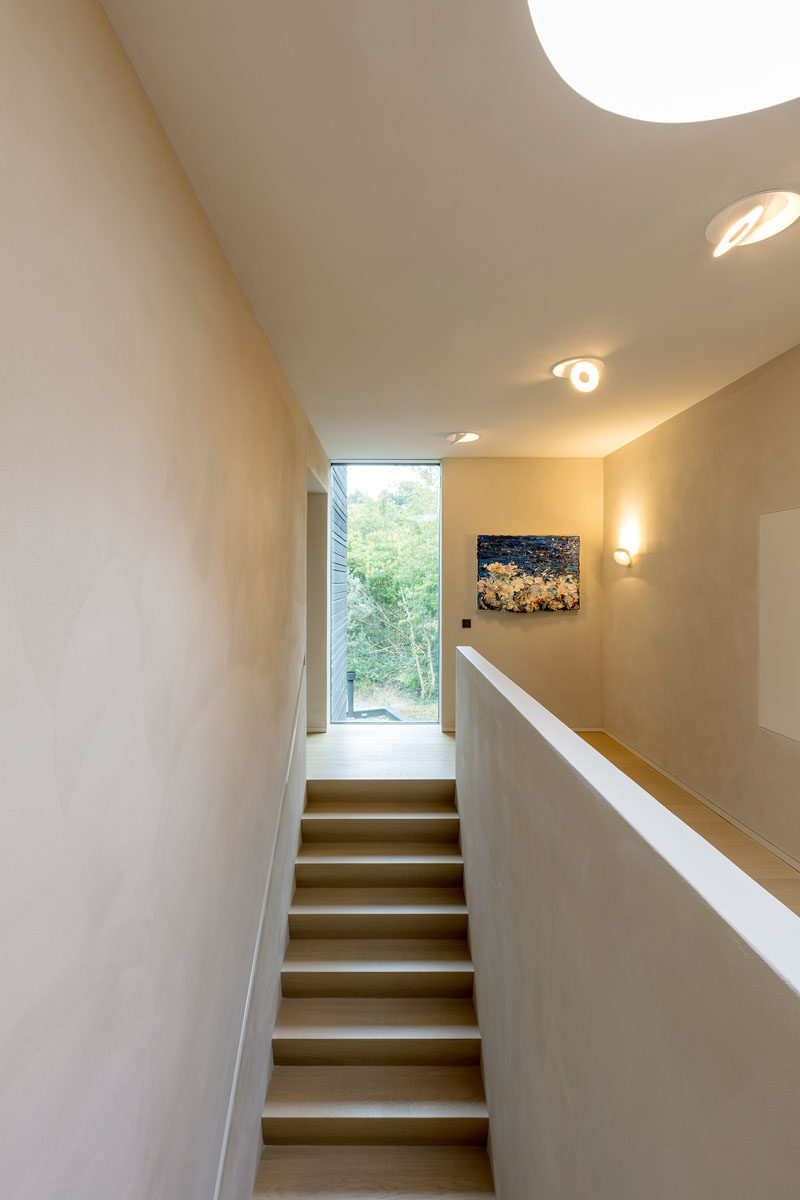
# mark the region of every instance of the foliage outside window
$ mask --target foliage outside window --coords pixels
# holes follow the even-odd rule
[[[387,705],[409,720],[434,721],[438,720],[439,658],[439,467],[421,465],[388,469],[385,487],[348,492],[348,669],[356,672],[356,707]],[[391,479],[392,471],[403,478]]]

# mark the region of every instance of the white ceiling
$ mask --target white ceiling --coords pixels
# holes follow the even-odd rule
[[[605,454],[800,341],[800,224],[778,238],[713,260],[703,230],[715,211],[740,195],[778,185],[800,187],[800,101],[722,121],[675,126],[641,123],[597,109],[571,91],[555,73],[537,43],[525,0],[103,0],[106,9],[292,385],[329,453],[336,458]],[[602,356],[608,365],[599,391],[584,397],[548,374],[552,362],[579,354]],[[450,430],[479,430],[481,441],[453,449],[439,435]]]

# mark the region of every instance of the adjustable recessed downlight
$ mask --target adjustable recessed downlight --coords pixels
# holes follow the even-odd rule
[[[754,207],[743,216],[737,219],[725,232],[713,251],[713,257],[719,257],[743,241],[762,215],[764,211],[764,206],[760,204]]]
[[[551,368],[552,374],[560,378],[568,377],[571,384],[576,390],[585,393],[592,392],[597,388],[604,365],[603,360],[588,357],[564,360],[556,364]]]
[[[774,190],[748,195],[727,206],[710,221],[705,232],[706,239],[714,246],[714,258],[720,257],[736,247],[752,244],[774,236],[787,228],[800,218],[800,193],[788,190]]]
[[[474,432],[454,432],[449,434],[448,433],[446,440],[451,443],[456,444],[475,441],[479,439],[480,435]]]

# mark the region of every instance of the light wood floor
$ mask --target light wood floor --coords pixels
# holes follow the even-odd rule
[[[795,913],[800,915],[800,873],[721,816],[604,733],[591,732],[580,734],[586,741],[740,868]]]
[[[438,725],[419,725],[382,722],[378,724],[332,724],[326,733],[308,734],[307,739],[307,773],[309,779],[455,779],[455,735],[442,732]]]

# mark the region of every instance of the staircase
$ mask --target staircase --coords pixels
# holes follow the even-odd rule
[[[467,941],[468,922],[453,781],[310,781],[296,870],[296,889],[289,916],[290,939],[282,972],[283,997],[273,1040],[275,1066],[261,1120],[265,1147],[256,1182],[256,1200],[299,1200],[303,1197],[420,1200],[430,1197],[489,1200],[495,1195],[486,1148],[488,1120],[480,1068],[480,1037],[472,998],[473,972]]]

